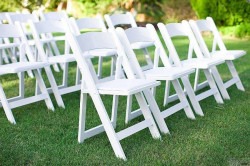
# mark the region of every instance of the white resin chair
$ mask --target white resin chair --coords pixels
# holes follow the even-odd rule
[[[63,21],[68,21],[69,18],[66,12],[65,11],[61,11],[59,12],[46,12],[48,13],[39,12],[40,19],[44,21],[46,20],[55,21],[60,21],[65,20]],[[50,56],[54,56],[60,54],[59,48],[58,47],[58,43],[56,42],[65,41],[65,36],[60,34],[60,35],[47,34],[50,38],[54,38],[55,39],[48,44],[48,48],[50,51],[52,55],[48,55]],[[55,65],[54,63],[53,67],[56,72],[59,72],[60,70],[56,63]],[[65,67],[64,64],[60,64],[61,69],[64,70]],[[65,47],[69,47],[67,42],[65,46]],[[53,53],[54,51],[54,55]]]
[[[232,78],[223,84],[224,88],[228,88],[233,85],[236,84],[237,88],[242,91],[246,91],[245,90],[239,77],[236,69],[233,63],[233,60],[235,60],[241,57],[247,53],[243,50],[227,50],[227,49],[223,41],[215,24],[212,18],[210,17],[205,18],[207,19],[202,20],[198,20],[196,21],[190,20],[189,23],[193,31],[198,42],[202,52],[205,56],[215,58],[219,58],[224,59],[232,76]],[[203,38],[202,33],[203,31],[210,32],[213,36],[213,41],[212,50],[210,51]],[[206,81],[204,84],[204,81],[202,85],[197,83],[197,87],[207,85]],[[199,77],[199,72],[196,77],[197,81]],[[217,50],[217,46],[218,48],[220,50]]]
[[[51,43],[51,41],[55,41],[54,37],[50,35],[53,33],[60,33],[64,34],[68,31],[68,27],[64,27],[67,25],[65,21],[59,21],[45,20],[47,21],[42,21],[35,23],[31,21],[29,22],[30,24],[31,29],[38,51],[39,58],[44,61],[48,61],[51,65],[58,63],[63,64],[64,66],[62,82],[62,84],[57,87],[59,89],[60,95],[61,95],[77,91],[81,90],[80,89],[80,84],[77,83],[73,85],[69,86],[68,83],[68,73],[69,63],[71,62],[75,62],[75,58],[74,57],[70,51],[70,48],[66,39],[64,42],[64,46],[65,46],[63,51],[59,52],[54,56],[47,56],[49,55],[51,50],[50,51],[49,43]],[[49,92],[51,92],[51,89],[49,89]],[[53,87],[52,90],[53,92]]]
[[[184,92],[180,84],[178,79],[181,79],[184,85],[187,90],[188,95],[194,107],[194,111],[198,114],[202,116],[203,114],[202,110],[195,96],[194,92],[188,79],[188,75],[194,72],[195,70],[191,68],[183,67],[173,67],[170,63],[166,54],[163,47],[160,42],[155,36],[154,31],[152,31],[152,25],[147,25],[147,27],[138,27],[130,28],[124,31],[122,28],[117,28],[117,32],[120,40],[128,57],[129,61],[133,64],[132,67],[137,71],[141,73],[139,78],[155,79],[161,81],[168,81],[172,83],[180,101],[180,102],[165,110],[161,112],[162,117],[165,118],[170,116],[175,113],[184,109],[187,117],[191,119],[195,119],[194,115]],[[146,42],[154,43],[155,48],[154,67],[150,69],[144,70],[141,67],[133,50],[133,45],[144,43],[148,43]],[[131,111],[131,107],[129,104],[126,114],[126,122],[141,114],[140,110]],[[161,60],[164,66],[165,67],[159,67],[157,63]],[[155,94],[155,92],[152,93]]]
[[[198,70],[202,70],[209,85],[210,89],[207,90],[200,93],[196,97],[197,100],[200,101],[210,96],[214,96],[215,100],[219,103],[223,103],[222,99],[218,90],[215,82],[213,76],[218,76],[215,74],[211,74],[216,72],[217,71],[216,66],[221,64],[224,63],[224,60],[217,58],[208,58],[204,57],[195,38],[189,25],[187,21],[182,21],[182,23],[172,23],[164,25],[163,23],[158,23],[158,26],[169,53],[171,57],[172,60],[173,58],[174,65],[179,66],[190,67]],[[189,43],[188,52],[184,60],[181,61],[178,54],[172,39],[175,37],[183,37],[183,39],[187,38]],[[223,83],[221,77],[219,76],[220,77],[215,77],[216,81],[225,96],[228,97],[228,94],[225,88],[224,90],[222,85]],[[167,101],[169,97],[167,92],[165,96],[165,101]],[[196,57],[193,56],[193,53],[195,53]],[[210,70],[212,71],[210,74]]]
[[[127,13],[121,13],[109,15],[108,14],[104,15],[104,17],[109,28],[115,29],[116,27],[120,27],[124,25],[126,25],[132,27],[138,27],[136,22],[133,16],[130,12],[125,12]],[[153,66],[153,62],[151,58],[147,48],[152,46],[155,44],[151,42],[146,42],[148,43],[141,43],[137,45],[133,45],[133,49],[140,50],[142,50],[144,57],[147,63],[142,66],[143,70],[151,69]],[[128,96],[127,101],[127,107],[128,105],[126,112],[129,113],[132,108],[128,107],[131,106],[133,98],[132,96]],[[128,120],[126,120],[126,122],[127,124]]]
[[[130,12],[127,12],[123,14],[119,14],[107,15],[109,14],[104,15],[104,17],[107,23],[108,27],[114,29],[123,25],[130,25],[132,27],[137,27],[136,21],[135,20],[133,16]],[[142,67],[146,69],[148,68],[152,68],[153,64],[153,63],[148,52],[147,47],[153,46],[155,44],[148,42],[146,43],[141,43],[140,45],[136,45],[132,48],[135,49],[141,49],[143,52],[147,63],[148,64]]]
[[[88,138],[105,131],[108,137],[116,156],[126,161],[126,157],[120,143],[121,140],[143,129],[148,128],[153,138],[161,138],[152,115],[153,114],[160,129],[164,134],[169,132],[164,120],[160,115],[159,109],[154,99],[149,90],[160,83],[152,80],[136,79],[134,72],[129,66],[129,62],[124,55],[122,48],[117,45],[118,40],[117,40],[112,32],[88,32],[83,34],[75,36],[69,34],[68,39],[79,67],[82,74],[81,100],[80,107],[79,128],[78,141],[81,142]],[[115,131],[117,114],[118,96],[128,96],[131,95],[135,95],[145,120],[131,126],[118,132]],[[110,53],[111,52],[118,55],[116,66],[115,79],[104,79],[106,78],[99,79],[94,69],[91,59],[94,56]],[[85,127],[86,112],[87,106],[87,94],[91,97],[102,124],[93,128],[86,130]],[[102,100],[101,95],[113,95],[113,107],[111,119],[109,116]],[[125,72],[128,79],[124,78],[123,69]]]
[[[19,79],[19,96],[7,99],[4,91],[1,84],[0,87],[0,95],[1,105],[3,108],[8,119],[11,123],[16,124],[16,122],[12,113],[12,109],[15,108],[32,103],[44,100],[48,108],[49,109],[54,110],[54,107],[52,103],[46,88],[39,69],[44,68],[50,64],[47,62],[36,62],[33,56],[28,55],[28,62],[25,56],[26,56],[26,51],[27,44],[25,41],[25,35],[22,31],[21,24],[14,25],[10,24],[0,24],[0,38],[14,38],[12,39],[18,38],[20,42],[16,43],[14,39],[14,42],[10,43],[1,43],[0,46],[1,51],[11,49],[11,51],[7,51],[11,54],[16,52],[17,49],[20,55],[18,62],[9,64],[1,65],[0,68],[0,75],[2,76],[8,74],[17,74]],[[33,71],[41,93],[37,95],[29,97],[25,97],[24,71]]]
[[[39,22],[39,18],[34,14],[26,13],[10,13],[12,14],[6,13],[6,17],[10,25],[11,24],[16,24],[14,23],[19,22],[21,25],[23,30],[26,35],[26,37],[31,48],[34,56],[36,57],[37,55],[37,51],[35,45],[35,41],[34,43],[33,37],[30,31],[30,29],[28,25],[28,21],[37,22]],[[33,75],[32,73],[28,71],[28,75],[31,77],[33,77]]]
[[[98,15],[97,17],[91,18],[90,17],[82,18],[76,20],[73,18],[70,19],[70,26],[71,24],[73,31],[74,29],[75,34],[80,34],[82,30],[83,32],[94,31],[98,31],[107,32],[107,29],[103,20],[101,17],[101,16]],[[113,61],[112,64],[113,64],[111,67],[111,75],[115,74],[114,73],[114,68],[113,68],[115,61],[115,59],[113,59],[117,56],[109,55],[102,55],[104,56],[99,56],[98,65],[97,73],[100,78],[102,77],[102,70],[103,58],[107,57],[111,57]]]
[[[15,57],[19,55],[12,54],[8,54],[8,52],[2,51],[0,55],[0,64],[3,64],[3,61],[6,65],[7,64],[11,62],[17,62],[17,57]],[[8,21],[7,15],[18,14],[14,12],[1,12],[0,15],[0,24],[4,24],[9,22]],[[2,40],[1,38],[0,43],[10,43],[9,39],[7,38],[3,39]]]

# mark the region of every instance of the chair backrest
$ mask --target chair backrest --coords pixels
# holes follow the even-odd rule
[[[81,18],[76,20],[73,18],[70,19],[70,24],[75,32],[76,32],[76,34],[80,32],[82,30],[99,30],[106,33],[107,29],[103,20],[101,17],[102,16],[98,16],[94,18],[86,17],[88,18]]]
[[[213,39],[212,52],[216,51],[217,46],[218,46],[220,50],[227,50],[223,41],[215,24],[212,18],[210,17],[208,17],[204,20],[196,20],[198,21],[190,20],[189,23],[200,46],[204,54],[209,54],[210,51],[205,42],[202,35],[202,32],[207,31],[211,32],[213,35]]]
[[[67,35],[67,39],[69,39],[69,42],[73,52],[73,56],[74,56],[77,62],[85,81],[89,86],[90,87],[95,86],[88,83],[87,83],[91,77],[91,81],[93,85],[99,82],[104,82],[102,81],[106,79],[98,79],[98,77],[95,71],[94,66],[91,61],[90,59],[94,54],[96,57],[98,51],[100,51],[100,53],[104,50],[111,50],[115,51],[118,56],[118,58],[116,64],[116,74],[115,78],[118,78],[123,75],[121,74],[122,68],[121,68],[123,65],[123,68],[126,73],[127,77],[132,78],[136,77],[134,73],[131,69],[128,64],[128,60],[124,60],[126,57],[122,47],[118,39],[113,31],[109,31],[107,32],[88,32],[81,34],[75,35],[68,33]]]
[[[16,14],[18,13],[16,12],[1,12],[0,15],[0,22],[7,21],[8,21],[7,14],[9,15]]]
[[[136,21],[135,20],[133,16],[130,12],[126,12],[125,14],[116,14],[110,15],[106,14],[104,17],[106,21],[109,28],[115,28],[116,26],[125,25],[131,25],[131,27],[137,27]]]
[[[14,24],[16,22],[27,23],[30,19],[30,21],[37,22],[39,21],[39,19],[35,14],[31,14],[15,13],[16,14],[10,13],[12,14],[6,13],[6,16],[9,22],[9,23]]]
[[[41,18],[41,20],[54,20],[59,21],[65,19],[63,20],[68,19],[68,16],[66,12],[62,11],[58,12],[49,12],[45,13],[41,12],[39,13]]]
[[[20,24],[16,23],[17,24],[0,24],[0,40],[8,38],[8,42],[2,42],[0,45],[0,49],[7,50],[9,54],[15,54],[17,50],[18,52],[19,50],[20,57],[20,61],[24,60],[25,56],[25,47],[27,47],[27,44],[24,39],[25,39],[25,35],[24,32],[23,32]],[[34,61],[34,57],[31,56],[33,55],[27,55],[29,60],[32,61]],[[19,40],[14,40],[17,39]]]
[[[171,65],[168,58],[168,57],[160,40],[155,29],[152,24],[147,24],[146,27],[134,27],[124,30],[124,32],[126,35],[128,42],[129,40],[130,46],[128,47],[124,50],[127,51],[127,48],[131,49],[132,50],[134,44],[145,43],[153,43],[155,48],[154,57],[154,67],[158,67],[159,65],[160,59],[165,67],[170,67]],[[119,31],[121,31],[120,29]],[[130,53],[132,53],[131,51]]]
[[[45,45],[45,46],[49,47],[48,44],[55,41],[54,37],[51,35],[57,33],[61,33],[65,34],[70,31],[68,25],[66,21],[44,20],[46,21],[35,22],[29,21],[29,23],[36,45],[37,48],[39,53],[39,58],[46,61],[48,55],[46,54],[43,46]],[[64,45],[65,45],[64,54],[66,54],[70,52],[69,48],[67,44],[67,40],[65,40]],[[54,54],[58,55],[60,54],[59,49],[56,53],[55,51]]]
[[[193,52],[195,52],[196,56],[199,58],[204,58],[204,57],[201,51],[193,33],[187,21],[185,21],[185,20],[180,23],[172,23],[164,25],[163,23],[158,23],[158,27],[165,43],[168,50],[171,58],[173,58],[174,62],[177,61],[174,59],[176,58],[180,60],[180,58],[178,54],[174,44],[172,40],[173,37],[184,37],[188,39],[189,40],[189,44],[187,60],[193,57]]]

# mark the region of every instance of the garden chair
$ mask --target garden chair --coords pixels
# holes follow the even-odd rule
[[[94,18],[87,17],[89,18],[81,18],[76,20],[73,18],[70,19],[70,24],[75,32],[75,34],[80,34],[82,30],[83,32],[92,31],[99,31],[106,32],[107,30],[107,29],[103,20],[101,17],[102,16],[98,16]],[[102,70],[103,58],[108,57],[110,57],[110,55],[103,55],[103,57],[101,56],[98,57],[98,67],[97,72],[99,77],[101,78],[102,76]],[[116,56],[113,57],[113,54],[111,57],[113,61],[112,64],[113,64],[111,67],[111,75],[115,74],[114,73],[114,65],[115,61],[114,61]]]
[[[1,60],[0,58],[0,64],[3,64],[3,61],[6,65],[7,64],[11,62],[17,62],[17,58],[16,56],[18,55],[13,54],[7,55],[9,54],[4,51],[3,50],[0,56]],[[0,24],[3,24],[8,23],[7,14],[9,15],[13,14],[17,14],[14,12],[1,12],[0,15]],[[6,37],[5,39],[1,39],[0,42],[0,43],[7,42],[5,43],[10,43],[10,42]],[[12,56],[12,57],[9,56],[13,55]],[[10,51],[9,49],[8,51]]]
[[[160,135],[151,113],[152,112],[157,122],[160,129],[163,133],[168,133],[168,129],[163,119],[160,115],[159,109],[153,97],[150,93],[149,89],[159,85],[159,82],[142,79],[137,79],[129,66],[129,63],[122,50],[117,44],[118,41],[111,32],[89,32],[75,36],[68,34],[68,39],[79,67],[82,74],[81,101],[80,106],[79,131],[78,141],[81,142],[88,138],[105,131],[108,137],[116,156],[126,161],[126,157],[120,143],[121,140],[145,128],[149,128],[152,136],[159,139]],[[113,109],[111,118],[108,117],[107,111],[102,100],[101,95],[113,95],[113,105],[118,105],[118,96],[127,96],[133,94],[136,96],[137,101],[141,108],[144,120],[125,129],[118,132],[115,131],[116,123],[117,109]],[[116,66],[115,79],[112,80],[103,78],[99,79],[94,69],[91,59],[94,56],[110,53],[118,54],[118,58],[116,62]],[[89,94],[94,104],[102,124],[96,127],[86,130],[85,127],[86,112],[87,106],[87,95]],[[121,66],[124,70],[128,79],[125,78]]]
[[[66,12],[62,11],[59,12],[46,12],[48,13],[39,12],[39,13],[41,20],[61,21],[64,20],[64,21],[68,21],[69,18]],[[49,35],[51,39],[52,37],[56,40],[51,41],[49,45],[48,43],[48,49],[50,49],[51,54],[55,55],[61,54],[60,53],[57,43],[57,42],[64,41],[65,41],[65,36],[60,34],[60,35],[57,34],[56,36],[52,34],[47,34],[48,37]],[[53,65],[55,71],[59,72],[60,71],[56,64]],[[60,64],[61,69],[64,70],[65,67],[64,64]],[[68,44],[69,43],[66,43],[65,47],[69,47]],[[53,53],[54,51],[54,54]]]
[[[104,15],[104,17],[109,28],[115,29],[116,27],[120,27],[126,25],[132,27],[137,27],[137,24],[133,16],[130,12],[125,12],[127,13],[123,13],[108,15],[109,14]],[[146,43],[142,43],[135,45],[133,45],[133,49],[142,50],[144,55],[145,55],[144,57],[146,61],[146,65],[145,63],[142,67],[144,71],[153,67],[153,63],[148,51],[147,48],[152,46],[155,44],[148,42]],[[127,106],[131,106],[133,96],[128,96],[127,102]],[[127,108],[126,112],[130,112],[130,111],[132,108],[127,107]]]
[[[34,14],[26,13],[14,13],[16,14],[10,13],[12,14],[6,13],[6,17],[8,21],[9,24],[15,24],[15,22],[20,22],[21,25],[23,30],[26,35],[27,40],[28,38],[28,43],[32,50],[35,57],[37,57],[37,51],[35,47],[35,43],[34,41],[28,25],[28,22],[29,20],[33,22],[39,22],[39,18]],[[33,75],[30,71],[29,72],[28,70],[28,74],[32,79]]]
[[[239,90],[243,91],[245,90],[239,77],[236,69],[232,61],[241,57],[247,53],[243,50],[227,50],[227,49],[223,41],[215,24],[212,18],[210,17],[205,18],[207,19],[202,20],[198,20],[196,21],[190,20],[189,23],[193,31],[198,42],[202,52],[206,57],[219,58],[224,59],[232,76],[232,78],[223,84],[224,88],[226,89],[235,84]],[[209,49],[204,39],[203,40],[202,32],[205,32],[203,31],[211,32],[213,36],[213,40],[212,51],[209,51]],[[202,86],[207,85],[206,81],[205,83],[201,84],[196,84],[197,87]],[[199,73],[197,73],[196,78],[197,81],[199,77]],[[218,48],[220,50],[217,50],[217,46]]]
[[[65,26],[65,21],[59,21],[45,20],[47,21],[33,22],[31,21],[29,22],[31,29],[38,51],[39,58],[43,60],[47,61],[52,65],[58,63],[64,64],[63,76],[62,80],[62,84],[57,87],[59,89],[60,95],[61,95],[73,92],[80,90],[80,84],[76,84],[69,86],[68,83],[68,73],[69,63],[71,62],[75,62],[75,59],[70,50],[68,43],[68,41],[64,40],[64,46],[65,46],[63,51],[59,52],[54,56],[48,56],[49,53],[50,55],[50,49],[49,45],[50,41],[55,41],[55,39],[49,34],[56,33],[60,33],[65,34],[67,29],[68,28],[63,26]],[[54,89],[50,87],[49,92]]]
[[[1,76],[9,74],[19,74],[19,96],[14,97],[7,99],[4,91],[1,84],[0,87],[0,95],[1,105],[3,108],[8,119],[11,123],[16,124],[16,122],[12,113],[12,109],[15,108],[32,103],[44,100],[48,109],[54,110],[54,107],[50,98],[43,80],[41,76],[40,69],[44,68],[50,64],[47,62],[36,62],[33,56],[28,55],[28,62],[25,56],[26,52],[27,43],[24,42],[25,35],[22,31],[20,23],[16,25],[8,24],[0,24],[0,38],[19,38],[20,43],[15,40],[11,43],[1,43],[0,46],[1,51],[4,51],[10,49],[12,50],[7,52],[11,53],[9,54],[16,53],[18,49],[20,56],[19,61],[14,63],[2,65],[0,67],[0,74]],[[41,94],[29,97],[25,97],[24,72],[31,70],[34,72],[35,78],[37,82],[41,92]]]
[[[163,23],[158,23],[158,27],[165,43],[170,56],[176,66],[184,66],[191,67],[198,70],[203,70],[206,79],[210,87],[211,88],[207,90],[202,92],[198,95],[196,97],[197,100],[200,101],[210,96],[214,96],[217,103],[223,103],[219,92],[216,85],[215,81],[215,79],[218,84],[219,88],[220,88],[222,93],[226,98],[229,97],[227,92],[225,88],[223,88],[223,84],[222,80],[217,71],[216,66],[221,64],[225,62],[224,60],[217,58],[208,58],[204,57],[195,38],[189,25],[187,21],[182,21],[182,23],[172,23],[164,25]],[[188,52],[184,60],[181,60],[174,45],[173,40],[176,37],[180,37],[187,38],[189,43],[188,50]],[[165,103],[167,102],[168,98],[175,97],[173,96],[169,97],[168,92],[169,94],[168,90],[165,95]],[[195,53],[196,57],[193,57],[193,53]]]
[[[184,92],[180,84],[178,79],[181,79],[193,105],[195,112],[200,115],[204,115],[201,108],[192,89],[191,85],[188,79],[188,75],[194,72],[195,70],[190,68],[180,67],[173,67],[170,63],[167,56],[164,51],[163,47],[158,39],[155,35],[152,30],[151,24],[146,27],[136,27],[130,28],[124,31],[122,28],[118,28],[117,31],[119,37],[130,62],[134,64],[132,66],[136,71],[140,71],[140,78],[154,79],[161,81],[170,81],[173,85],[176,92],[179,98],[180,102],[165,110],[161,112],[163,118],[168,117],[177,112],[184,109],[187,117],[191,119],[195,119],[194,115]],[[154,65],[151,69],[145,70],[142,69],[133,50],[133,45],[144,43],[148,43],[146,42],[154,43],[155,47],[155,61]],[[136,110],[131,113],[131,109],[127,109],[126,116],[126,122],[140,115],[141,114],[140,110]],[[157,58],[162,60],[164,67],[158,67],[158,62],[155,62]],[[130,108],[132,106],[127,106]],[[155,92],[152,93],[155,94]]]

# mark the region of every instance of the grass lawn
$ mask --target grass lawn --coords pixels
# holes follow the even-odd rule
[[[80,92],[63,95],[63,99],[65,103],[66,109],[62,109],[58,108],[52,94],[53,103],[56,108],[55,112],[47,110],[44,102],[40,102],[14,109],[13,112],[16,119],[17,125],[13,125],[8,122],[1,107],[0,112],[0,165],[126,165],[235,165],[239,164],[246,165],[250,165],[250,57],[247,55],[234,62],[246,91],[244,92],[237,90],[236,86],[233,86],[228,89],[231,99],[222,105],[217,104],[212,96],[200,102],[206,116],[202,117],[197,116],[196,120],[191,120],[187,119],[183,111],[177,113],[165,120],[170,130],[171,135],[162,135],[162,141],[153,139],[147,129],[129,137],[121,141],[122,146],[128,159],[126,162],[116,158],[105,133],[98,135],[86,140],[83,144],[78,144],[77,140]],[[1,82],[9,97],[17,92],[17,76],[5,76],[1,78]],[[250,40],[229,39],[225,39],[227,47],[231,49],[243,49],[250,53]],[[88,100],[87,121],[87,128],[100,124],[100,121],[90,99]],[[121,96],[119,106],[117,131],[128,126],[124,124],[125,112],[126,98]],[[157,89],[157,102],[162,110],[164,85]],[[229,78],[226,65],[221,65],[218,69],[225,80]],[[103,99],[109,112],[111,107],[111,97],[104,96]],[[187,45],[187,41],[182,39],[176,39],[175,42],[177,46]],[[27,87],[34,87],[34,81],[26,76],[27,80],[26,83]],[[70,83],[74,83],[74,78],[75,70],[70,70]],[[104,63],[105,72],[109,71],[109,62]],[[129,123],[133,123],[139,121],[143,117],[138,117]],[[181,55],[185,54],[185,49],[178,49]],[[28,88],[27,95],[32,93],[32,88]],[[61,78],[61,74],[56,73],[56,77]]]

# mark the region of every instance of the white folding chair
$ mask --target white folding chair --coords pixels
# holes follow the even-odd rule
[[[62,11],[58,12],[46,12],[48,13],[39,12],[39,13],[41,20],[47,20],[56,21],[60,21],[65,20],[63,21],[68,21],[69,18],[66,12]],[[54,54],[58,55],[60,51],[59,50],[57,43],[57,42],[61,41],[65,41],[65,36],[63,35],[59,35],[55,36],[52,34],[47,34],[48,37],[49,35],[51,39],[52,37],[56,40],[51,41],[48,45],[48,49],[50,49],[52,54],[53,51],[55,53],[51,55],[49,56],[54,56]],[[53,66],[54,70],[58,72],[60,71],[57,65],[58,64],[54,64]],[[65,70],[64,69],[64,65],[62,64],[60,64],[61,69]],[[65,47],[68,47],[66,44]]]
[[[133,16],[130,12],[125,12],[127,13],[123,13],[108,15],[109,14],[104,15],[104,17],[109,28],[115,29],[116,27],[120,27],[124,25],[128,25],[131,27],[137,27],[136,21],[135,20]],[[153,63],[147,48],[152,46],[155,44],[151,42],[146,42],[148,43],[140,43],[140,45],[133,45],[133,49],[140,50],[142,50],[146,61],[146,62],[142,67],[144,71],[153,67]],[[128,107],[132,105],[132,96],[128,96],[127,101],[127,107],[128,105],[126,112],[130,113],[132,108],[130,107]],[[126,123],[128,122],[126,119]]]
[[[28,55],[28,61],[24,61],[26,52],[25,50],[28,44],[24,42],[25,36],[23,32],[20,24],[15,25],[7,24],[0,24],[0,38],[12,38],[14,42],[10,43],[4,43],[0,44],[1,52],[7,49],[11,49],[10,54],[18,51],[20,55],[19,62],[3,65],[0,66],[0,75],[2,76],[8,74],[18,74],[19,78],[19,96],[7,99],[4,91],[0,84],[0,95],[1,105],[3,108],[8,119],[11,123],[16,124],[13,114],[11,109],[32,103],[44,100],[48,108],[49,109],[54,110],[54,107],[48,93],[40,72],[39,69],[44,68],[50,64],[47,62],[36,62],[33,56]],[[41,94],[29,97],[24,96],[25,92],[24,87],[24,72],[28,71],[31,70],[34,72],[36,81],[38,82],[38,87],[40,88]],[[14,38],[19,38],[20,43],[15,42]]]
[[[236,84],[237,88],[242,91],[246,91],[245,90],[239,77],[236,69],[232,61],[241,57],[247,53],[243,50],[227,50],[225,45],[214,22],[212,18],[208,17],[204,20],[198,20],[196,21],[190,20],[189,23],[193,31],[198,42],[202,52],[205,56],[210,57],[217,58],[215,57],[225,60],[229,70],[233,78],[229,80],[221,85],[226,89],[235,84]],[[202,33],[204,31],[211,32],[213,36],[213,40],[212,51],[209,51],[208,47],[205,42],[203,38]],[[202,84],[198,84],[198,81],[196,85],[198,90],[200,86],[206,86],[207,84],[206,82]],[[197,81],[199,77],[199,73],[197,73],[196,78]],[[216,50],[218,46],[219,50]],[[228,98],[229,100],[229,95]]]
[[[12,54],[8,54],[7,52],[3,51],[2,52],[0,56],[0,64],[3,64],[3,61],[6,65],[7,64],[11,62],[17,62],[17,58],[16,56],[18,55]],[[1,12],[0,15],[0,24],[7,23],[8,23],[7,13],[9,15],[13,14],[17,14],[14,12]],[[6,39],[2,39],[1,38],[0,43],[10,43],[9,39],[5,38]],[[9,49],[8,51],[10,51]]]
[[[162,117],[161,118],[159,109],[153,97],[150,93],[149,89],[159,85],[159,82],[142,79],[137,79],[129,66],[124,53],[121,48],[115,44],[118,40],[114,39],[113,33],[107,32],[89,32],[76,36],[68,34],[68,39],[79,67],[82,74],[81,100],[80,109],[79,130],[78,141],[81,142],[88,138],[105,131],[108,137],[116,156],[125,160],[126,160],[126,157],[120,143],[121,140],[143,129],[148,128],[154,138],[161,138],[151,113],[152,112],[158,124],[161,131],[168,134],[168,129]],[[145,120],[142,121],[118,132],[115,131],[117,111],[114,108],[114,104],[116,108],[118,104],[118,96],[126,96],[134,94],[141,109]],[[108,52],[113,52],[114,54],[118,54],[116,69],[115,79],[111,80],[104,79],[99,79],[95,72],[94,67],[91,61],[91,57],[99,55],[105,54]],[[87,104],[87,94],[89,94],[94,104],[102,124],[98,126],[88,130],[85,129],[85,123]],[[111,120],[108,115],[105,107],[100,95],[113,95],[113,108]],[[129,79],[125,79],[121,68],[122,66],[126,74]]]
[[[170,56],[172,60],[173,58],[174,65],[179,66],[190,67],[199,70],[203,70],[206,79],[210,87],[211,88],[207,90],[202,92],[195,96],[198,101],[205,99],[210,96],[214,96],[215,100],[219,103],[223,103],[222,99],[218,90],[215,82],[213,78],[212,73],[210,73],[210,70],[214,71],[215,70],[217,65],[224,63],[224,60],[217,58],[218,59],[212,58],[205,58],[200,50],[199,46],[197,42],[187,21],[182,21],[182,23],[172,23],[164,25],[163,23],[158,23],[158,27],[165,43]],[[175,37],[180,37],[187,38],[189,42],[188,53],[185,59],[183,60],[180,59],[172,39]],[[166,103],[168,99],[176,97],[174,96],[169,96],[169,94],[168,90],[165,94],[165,103]],[[217,81],[221,83],[217,85],[222,85],[222,79],[219,77]],[[196,57],[193,57],[193,52],[195,53]],[[225,94],[228,95],[226,89],[223,90],[227,93]]]
[[[37,52],[35,47],[35,43],[34,41],[28,25],[28,21],[37,22],[39,22],[39,18],[34,14],[26,13],[27,14],[21,13],[10,13],[12,14],[6,13],[6,17],[10,25],[11,24],[15,24],[15,22],[19,22],[20,23],[25,34],[27,39],[28,39],[28,43],[30,46],[33,52],[33,55],[36,56]],[[33,76],[32,72],[28,71],[28,75],[32,78]]]
[[[160,41],[158,37],[156,39],[153,29],[152,25],[147,25],[147,27],[138,27],[130,28],[124,31],[120,27],[117,31],[119,35],[119,39],[121,40],[128,58],[133,65],[134,70],[140,71],[142,73],[140,78],[154,79],[156,80],[173,82],[172,83],[179,98],[180,102],[169,108],[161,112],[163,118],[170,116],[180,110],[184,109],[187,117],[191,119],[195,119],[195,117],[185,95],[185,94],[180,84],[178,79],[182,79],[183,82],[193,106],[196,113],[200,115],[204,115],[203,114],[202,110],[195,96],[194,92],[188,79],[188,75],[196,70],[190,68],[184,67],[173,67],[170,63],[162,45],[161,45]],[[142,43],[148,43],[146,42],[154,43],[155,48],[154,67],[150,69],[144,70],[143,73],[135,53],[133,51],[133,45],[139,45]],[[126,122],[141,114],[140,110],[136,110],[131,113],[131,109],[127,109],[126,116]],[[164,67],[158,67],[158,63],[160,59],[160,57]],[[155,89],[153,93],[155,96]]]
[[[119,27],[123,25],[130,25],[132,27],[137,27],[136,21],[135,20],[133,16],[130,12],[127,12],[123,14],[119,14],[107,15],[109,14],[104,15],[104,17],[106,21],[109,28],[115,29],[115,27]],[[134,46],[133,49],[142,49],[143,53],[144,53],[147,64],[148,65],[146,65],[142,67],[146,69],[148,68],[152,68],[153,64],[153,63],[148,52],[147,47],[153,46],[155,44],[148,42],[146,43],[142,43],[139,45]]]
[[[64,50],[60,52],[54,56],[47,56],[49,55],[51,50],[50,51],[49,43],[51,43],[51,41],[55,41],[55,38],[50,34],[57,33],[61,33],[65,34],[68,29],[65,26],[66,23],[63,21],[59,21],[45,20],[47,21],[42,21],[35,23],[30,21],[30,25],[33,36],[38,50],[39,58],[46,61],[46,60],[52,65],[58,63],[63,64],[64,66],[62,82],[62,84],[57,87],[59,89],[60,95],[61,95],[77,91],[81,90],[80,89],[80,84],[76,84],[69,86],[68,83],[68,70],[69,66],[68,66],[70,62],[75,62],[75,59],[70,52],[70,48],[66,39],[64,42]],[[49,92],[54,89],[50,87]]]
[[[107,30],[107,29],[103,20],[101,17],[101,16],[98,15],[97,17],[93,18],[88,17],[84,18],[81,18],[76,20],[73,18],[70,19],[70,24],[75,32],[75,34],[80,34],[82,30],[83,31],[85,32],[90,31],[94,31],[92,30],[106,32]],[[111,57],[113,61],[112,62],[113,65],[111,65],[111,75],[115,74],[114,73],[114,63],[115,63],[113,55],[103,55],[103,57],[101,56],[99,56],[98,65],[97,73],[100,78],[102,77],[102,70],[103,58],[112,56]]]

